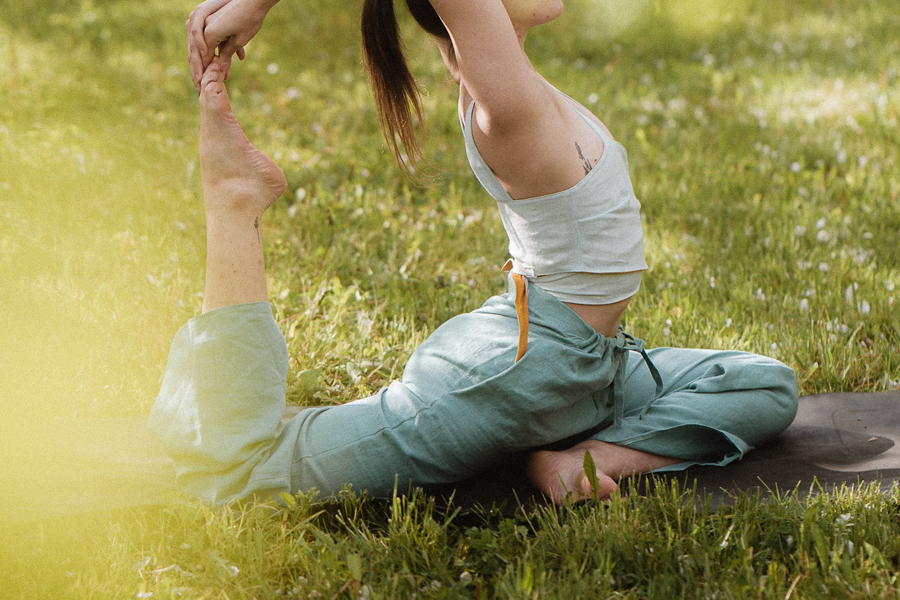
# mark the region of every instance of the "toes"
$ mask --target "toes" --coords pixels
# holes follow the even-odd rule
[[[219,95],[225,92],[224,81],[224,74],[222,69],[220,59],[214,56],[213,60],[203,73],[200,85],[201,91],[201,95],[206,94],[210,96],[214,96]]]
[[[213,101],[224,95],[226,91],[224,85],[217,81],[213,81],[205,86],[203,89],[203,93],[207,98],[209,100]]]
[[[578,478],[577,487],[580,499],[594,498],[604,500],[609,498],[618,488],[618,484],[604,473],[597,471],[597,485],[596,490],[592,485],[590,480],[583,471]]]
[[[222,81],[223,79],[220,63],[220,59],[215,56],[213,60],[203,73],[201,80],[201,87],[204,87],[214,81]]]
[[[214,80],[202,86],[200,99],[202,108],[206,110],[210,110],[229,113],[231,112],[230,104],[225,86],[221,81]]]

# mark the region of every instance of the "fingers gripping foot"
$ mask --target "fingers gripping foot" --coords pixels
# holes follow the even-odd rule
[[[245,211],[258,216],[284,193],[286,181],[282,172],[272,160],[250,144],[233,113],[224,83],[224,76],[219,59],[215,57],[202,76],[200,102],[201,110],[200,153],[201,171],[207,209],[221,209]]]

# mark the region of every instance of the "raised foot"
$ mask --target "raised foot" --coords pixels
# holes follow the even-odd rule
[[[267,156],[255,148],[246,137],[232,111],[224,82],[224,77],[218,57],[214,59],[204,73],[201,83],[201,96],[200,160],[206,210],[229,210],[247,212],[255,216],[261,215],[286,190],[286,180],[280,168]]]

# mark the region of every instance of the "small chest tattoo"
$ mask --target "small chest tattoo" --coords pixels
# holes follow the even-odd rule
[[[585,174],[586,175],[592,170],[592,166],[590,162],[584,155],[582,150],[577,142],[575,144],[579,157],[583,162],[582,166],[583,166]]]

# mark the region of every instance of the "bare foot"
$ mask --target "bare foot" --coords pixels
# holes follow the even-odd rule
[[[245,211],[258,217],[286,190],[286,181],[279,167],[269,158],[249,143],[232,111],[224,83],[224,77],[218,57],[214,59],[202,76],[200,102],[201,108],[200,151],[201,171],[207,210],[223,209]]]
[[[586,448],[581,448],[582,443],[564,451],[538,451],[531,454],[528,461],[528,476],[532,483],[557,504],[562,504],[567,497],[575,501],[589,498],[608,499],[618,488],[617,482],[603,471],[598,461],[600,457],[599,453],[591,452],[595,462],[598,490],[592,490],[590,482],[583,468]]]
[[[566,450],[560,451],[538,451],[531,454],[528,461],[528,475],[532,483],[557,504],[562,504],[567,497],[574,501],[591,498],[607,499],[618,490],[618,482],[621,478],[650,471],[681,462],[681,459],[656,455],[597,440],[587,440]],[[596,468],[597,485],[594,489],[584,469],[585,452],[590,452]]]

